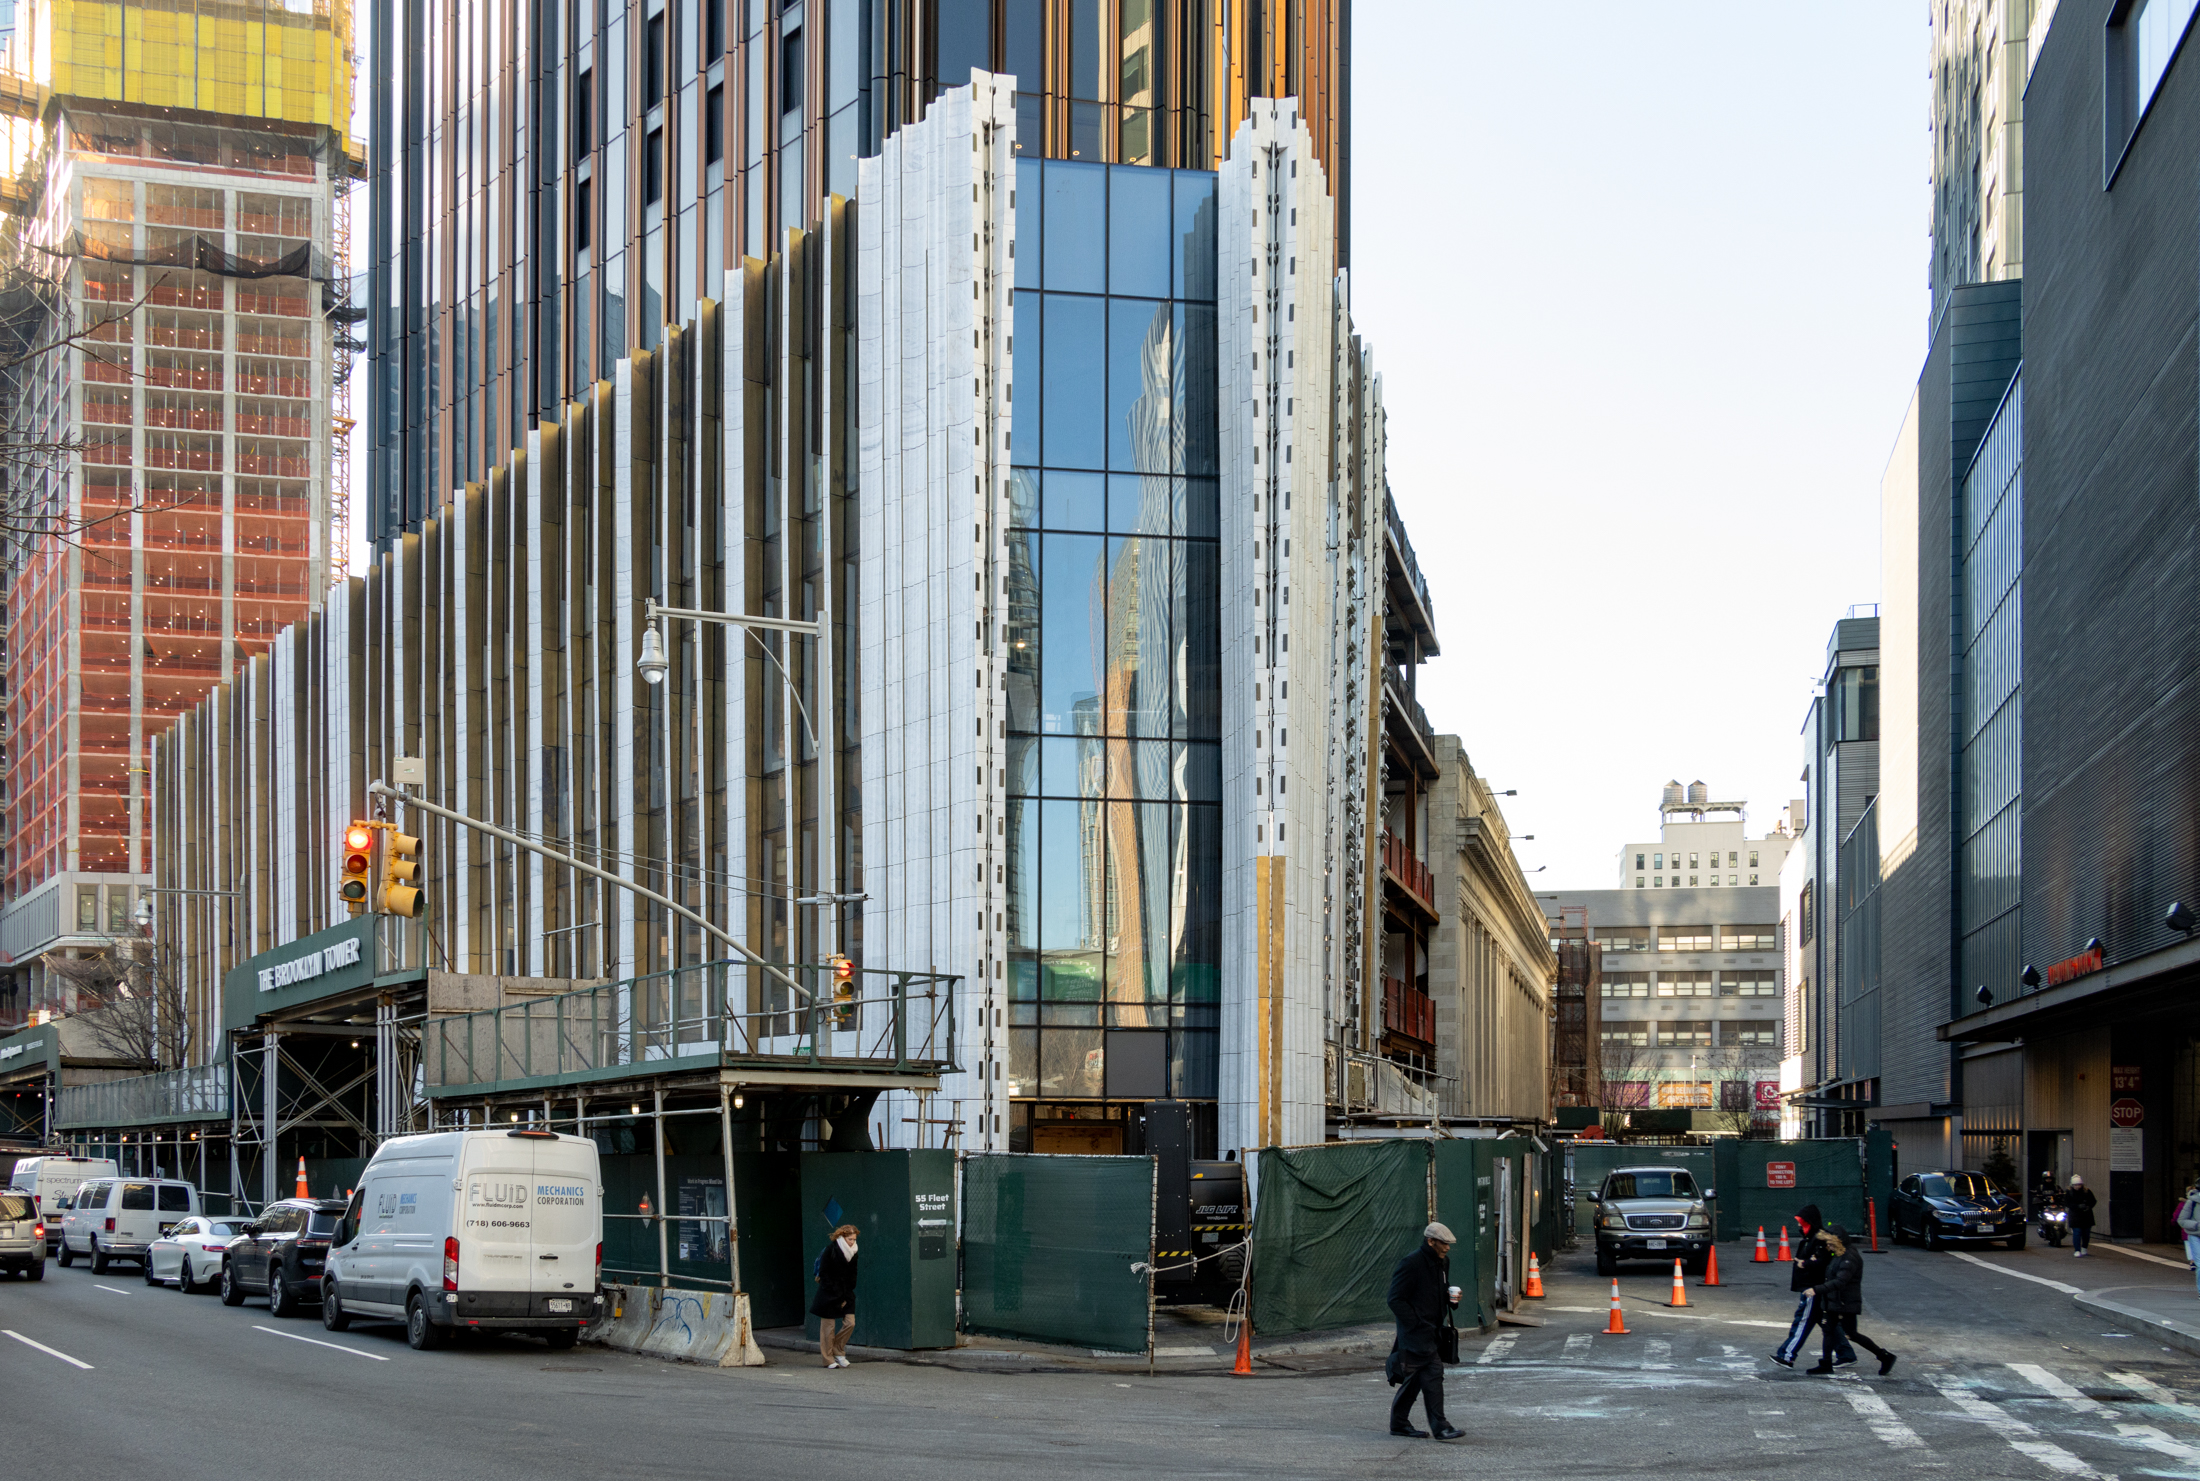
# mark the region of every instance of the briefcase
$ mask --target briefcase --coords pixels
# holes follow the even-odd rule
[[[1446,1366],[1456,1365],[1460,1360],[1459,1335],[1452,1309],[1447,1304],[1443,1320],[1436,1333],[1436,1350],[1440,1362]]]

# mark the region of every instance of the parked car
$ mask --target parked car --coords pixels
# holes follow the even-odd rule
[[[59,1260],[67,1268],[79,1254],[88,1258],[94,1274],[106,1274],[113,1258],[144,1262],[152,1243],[187,1217],[201,1212],[197,1187],[183,1181],[150,1178],[99,1178],[86,1183],[78,1190],[65,1214]]]
[[[266,1294],[271,1314],[281,1317],[293,1316],[302,1302],[320,1302],[323,1271],[332,1240],[347,1206],[343,1200],[291,1198],[267,1205],[256,1218],[243,1224],[221,1253],[220,1290],[224,1305],[239,1306],[249,1294]]]
[[[9,1190],[28,1193],[46,1229],[47,1250],[50,1254],[60,1249],[63,1215],[79,1187],[89,1179],[119,1175],[119,1166],[111,1159],[94,1159],[62,1154],[49,1154],[18,1159],[10,1175]]]
[[[2016,1199],[2003,1192],[1984,1173],[1962,1170],[1944,1170],[1911,1175],[1901,1180],[1889,1204],[1890,1228],[1892,1239],[1916,1238],[1934,1250],[1947,1243],[2006,1240],[2010,1249],[2023,1249],[2026,1244],[2025,1212]]]
[[[1612,1169],[1592,1198],[1599,1275],[1612,1276],[1621,1260],[1683,1260],[1691,1274],[1703,1270],[1713,1236],[1704,1196],[1687,1170],[1667,1165]]]
[[[44,1278],[46,1256],[45,1231],[32,1196],[28,1192],[0,1191],[0,1271],[36,1280]]]
[[[323,1323],[335,1331],[362,1317],[403,1320],[415,1349],[441,1348],[456,1329],[539,1331],[553,1347],[571,1347],[601,1306],[602,1196],[597,1145],[590,1139],[537,1130],[438,1132],[383,1141],[368,1164],[339,1230],[324,1282]]]
[[[218,1283],[227,1244],[244,1230],[249,1221],[243,1218],[194,1216],[181,1222],[152,1243],[145,1267],[145,1280],[148,1285],[174,1284],[186,1293]]]

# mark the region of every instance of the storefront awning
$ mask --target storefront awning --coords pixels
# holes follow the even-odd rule
[[[2193,987],[2200,984],[2200,936],[2125,962],[2118,962],[2059,985],[2012,996],[1941,1025],[1936,1034],[1942,1042],[1970,1043],[2016,1039],[2060,1032],[2083,1024],[2099,1024],[2106,1013],[2122,1019],[2190,1005]]]

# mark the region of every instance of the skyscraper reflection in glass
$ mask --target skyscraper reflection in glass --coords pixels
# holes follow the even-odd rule
[[[1168,1084],[1142,1090],[1204,1100],[1216,1095],[1220,876],[1214,175],[1201,172],[1026,159],[1018,163],[1017,390],[1010,446],[1016,470],[1009,555],[1010,1094],[1024,1099],[1093,1101],[1109,1095],[1108,1036],[1125,1032],[1166,1033]]]

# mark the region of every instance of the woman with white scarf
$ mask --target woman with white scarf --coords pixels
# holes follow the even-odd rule
[[[820,1350],[825,1368],[849,1367],[845,1352],[855,1323],[854,1302],[857,1282],[858,1228],[850,1223],[839,1226],[815,1263],[816,1292],[809,1310],[819,1318]]]

